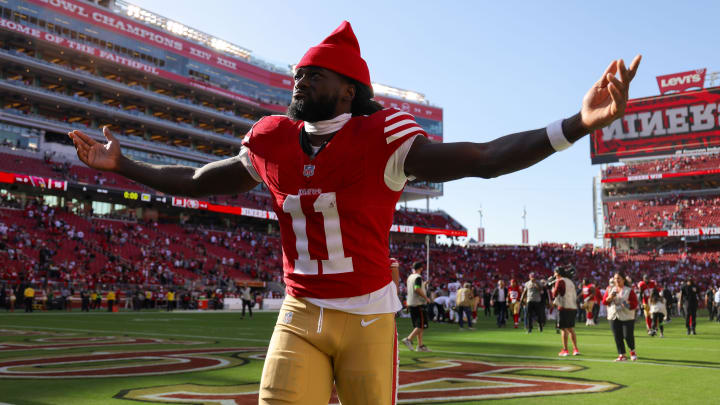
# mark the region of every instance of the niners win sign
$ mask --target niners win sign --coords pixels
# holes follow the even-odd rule
[[[616,162],[621,159],[680,154],[691,151],[700,151],[715,152],[720,151],[720,127],[718,119],[720,99],[720,87],[641,99],[630,100],[623,117],[614,121],[610,125],[591,134],[591,159],[593,164]]]

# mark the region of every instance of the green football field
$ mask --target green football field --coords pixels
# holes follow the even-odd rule
[[[226,405],[255,404],[265,349],[278,313],[256,313],[255,319],[241,319],[238,313],[123,312],[117,313],[4,313],[0,314],[0,404],[165,404],[169,403]],[[460,331],[452,324],[432,324],[426,335],[426,343],[434,352],[414,353],[401,346],[399,403],[466,404],[492,402],[532,404],[598,403],[711,404],[720,402],[720,323],[710,323],[704,314],[698,322],[698,336],[686,336],[682,319],[677,318],[667,325],[664,339],[648,337],[641,321],[636,324],[638,362],[614,363],[616,355],[611,334],[606,322],[591,328],[581,325],[577,329],[582,356],[558,359],[559,337],[553,329],[527,335],[523,329],[496,329],[491,319],[481,318],[476,331]],[[409,319],[400,319],[398,325],[401,338],[410,331]]]

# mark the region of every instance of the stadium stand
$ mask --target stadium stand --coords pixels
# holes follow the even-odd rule
[[[638,175],[669,173],[677,173],[708,169],[717,169],[720,165],[720,155],[715,154],[703,155],[676,157],[670,157],[657,160],[643,161],[612,166],[607,167],[603,172],[603,178],[608,179]]]
[[[121,285],[124,289],[150,285],[178,288],[193,282],[204,286],[213,285],[230,286],[245,280],[281,281],[281,251],[278,236],[242,228],[219,230],[175,224],[145,223],[80,216],[31,201],[24,209],[11,199],[4,198],[0,215],[0,240],[4,247],[0,253],[0,279],[12,285],[27,282],[39,285],[70,285],[76,288],[108,288]],[[456,277],[480,287],[492,285],[499,279],[517,278],[523,281],[531,271],[549,277],[552,268],[559,264],[572,264],[578,269],[578,277],[588,277],[603,286],[617,267],[626,268],[635,280],[647,273],[661,283],[676,286],[688,276],[692,276],[703,286],[720,282],[720,275],[715,271],[720,261],[719,251],[669,251],[631,252],[614,255],[611,251],[563,244],[544,244],[536,246],[453,247],[433,245],[431,251],[431,284],[441,287]],[[425,246],[403,243],[391,245],[391,254],[399,259],[406,272],[412,262],[425,259]]]
[[[720,197],[716,196],[700,197],[688,197],[675,196],[671,197],[657,197],[646,200],[629,200],[610,202],[605,203],[607,211],[607,230],[614,232],[656,230],[688,228],[720,225]]]

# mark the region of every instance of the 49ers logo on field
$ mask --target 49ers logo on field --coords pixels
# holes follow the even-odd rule
[[[524,370],[541,370],[570,372],[580,370],[582,367],[571,365],[555,366],[545,365],[493,363],[461,359],[433,358],[418,358],[411,364],[401,365],[400,384],[398,392],[398,403],[402,404],[464,402],[485,399],[496,399],[565,394],[602,392],[618,389],[619,385],[608,382],[597,382],[564,378],[524,375],[517,372]],[[209,405],[244,405],[257,404],[258,384],[250,384],[231,386],[206,386],[191,384],[142,388],[124,391],[117,394],[115,398],[128,399],[140,401],[179,404],[185,403]],[[333,397],[330,404],[338,404],[337,398]]]

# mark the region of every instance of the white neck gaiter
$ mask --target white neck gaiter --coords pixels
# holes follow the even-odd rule
[[[320,121],[313,123],[305,121],[304,126],[305,131],[309,134],[316,135],[324,135],[339,131],[350,119],[353,115],[349,113],[345,113],[338,116],[329,120]]]

